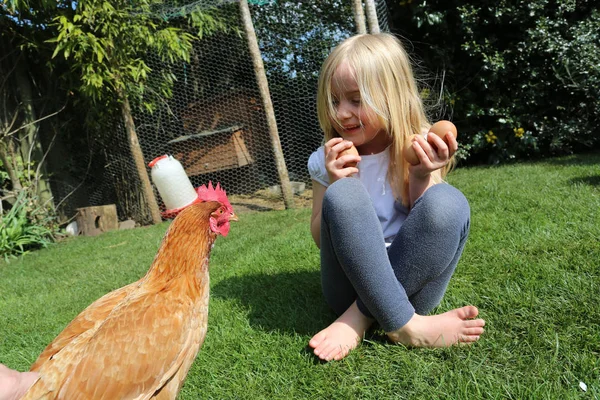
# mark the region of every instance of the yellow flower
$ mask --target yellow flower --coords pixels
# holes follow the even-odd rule
[[[520,138],[522,138],[524,134],[524,129],[521,127],[517,128],[514,128],[513,130],[515,134],[515,137]]]
[[[496,139],[497,141],[497,137],[490,129],[486,135],[486,141],[489,143],[495,143]]]

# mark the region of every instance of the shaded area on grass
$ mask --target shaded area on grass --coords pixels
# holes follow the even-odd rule
[[[213,298],[233,298],[240,302],[244,308],[249,310],[249,322],[252,327],[268,331],[307,335],[315,334],[335,319],[335,314],[328,308],[321,293],[320,283],[320,276],[318,271],[302,271],[271,274],[256,274],[230,277],[223,280],[211,288]]]
[[[600,154],[596,153],[591,153],[587,154],[581,154],[550,158],[543,158],[534,162],[544,163],[552,165],[573,166],[589,166],[596,165],[600,166]]]
[[[596,186],[596,187],[600,186],[600,175],[596,175],[594,176],[588,176],[578,177],[570,179],[571,184],[583,184],[591,186]]]

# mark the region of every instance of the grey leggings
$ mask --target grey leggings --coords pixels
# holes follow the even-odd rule
[[[470,222],[470,211],[468,202],[461,192],[448,184],[438,184],[428,189],[415,203],[390,247],[386,249],[382,229],[368,194],[358,179],[345,178],[337,181],[327,188],[323,201],[321,229],[321,273],[323,293],[330,307],[340,316],[356,299],[359,310],[368,317],[375,318],[386,332],[397,330],[406,324],[415,313],[425,315],[440,303],[463,250],[469,232]]]

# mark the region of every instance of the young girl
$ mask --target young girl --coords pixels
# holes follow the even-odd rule
[[[466,198],[456,189],[443,181],[458,146],[454,136],[448,132],[445,142],[435,134],[423,135],[430,127],[421,101],[408,56],[400,42],[390,34],[365,34],[349,38],[336,47],[322,66],[317,97],[318,117],[325,136],[325,144],[310,156],[308,167],[313,183],[311,233],[321,253],[321,277],[324,296],[339,318],[312,338],[309,343],[317,356],[324,360],[341,359],[357,346],[366,331],[376,320],[392,341],[411,346],[440,347],[477,341],[483,332],[484,320],[475,318],[479,312],[475,306],[466,306],[438,315],[426,316],[441,300],[461,255],[469,232],[470,210]],[[411,135],[418,133],[411,144],[421,163],[411,166],[403,159],[402,150]],[[359,155],[339,155],[353,145],[357,148]],[[350,162],[359,162],[358,167],[348,166]]]

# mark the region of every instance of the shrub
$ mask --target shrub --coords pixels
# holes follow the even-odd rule
[[[526,2],[514,0],[492,1],[406,1],[392,9],[393,26],[402,26],[404,30],[398,32],[411,40],[419,57],[425,62],[425,68],[444,78],[444,102],[446,107],[439,117],[451,117],[457,125],[461,134],[464,156],[469,156],[471,161],[497,162],[517,158],[565,154],[598,147],[600,140],[594,133],[600,122],[600,104],[597,99],[600,88],[600,12],[591,0],[533,0]]]
[[[25,254],[30,250],[46,246],[54,241],[55,236],[58,230],[53,217],[49,215],[48,211],[36,204],[36,197],[29,195],[26,189],[19,193],[15,205],[7,212],[2,217],[0,225],[0,256],[7,261],[10,257],[14,257]]]

